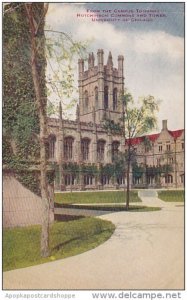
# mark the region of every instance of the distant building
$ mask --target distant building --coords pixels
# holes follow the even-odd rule
[[[133,144],[134,149],[136,153],[137,166],[144,168],[144,174],[141,176],[133,176],[133,170],[132,173],[133,180],[132,185],[135,187],[173,187],[177,188],[180,187],[184,187],[184,130],[178,130],[172,131],[167,129],[167,120],[162,120],[162,129],[160,133],[143,136],[132,139],[131,144]],[[145,137],[148,142],[147,144],[145,141]],[[127,139],[126,144],[129,143]]]
[[[90,54],[88,60],[88,70],[84,69],[84,60],[80,59],[78,63],[79,73],[79,105],[77,106],[76,121],[63,120],[61,110],[59,119],[48,118],[48,128],[50,133],[49,142],[49,161],[55,164],[56,176],[55,189],[60,190],[79,189],[108,189],[124,187],[126,184],[126,177],[124,173],[118,176],[113,176],[107,172],[106,166],[112,164],[114,156],[118,151],[124,152],[128,142],[123,137],[118,135],[114,136],[102,126],[102,122],[105,116],[117,122],[123,113],[123,108],[119,100],[120,96],[124,90],[123,56],[118,55],[118,68],[113,68],[113,62],[111,52],[108,56],[107,64],[104,66],[104,55],[103,50],[98,50],[97,55],[97,65],[95,65],[95,58],[93,53]],[[143,137],[133,139],[133,143],[137,154],[137,165],[143,165],[145,170],[142,176],[134,177],[132,168],[131,179],[131,186],[138,187],[152,186],[153,187],[159,186],[182,187],[184,183],[184,130],[170,131],[167,128],[167,122],[163,120],[163,128],[161,133],[147,136],[151,143],[151,148],[148,150],[143,142]],[[170,172],[164,175],[160,173],[160,179],[156,181],[156,176],[150,175],[148,171],[148,167],[155,166],[155,168],[165,162],[165,151],[168,151],[167,163],[171,164]]]

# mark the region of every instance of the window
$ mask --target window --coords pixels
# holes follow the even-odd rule
[[[100,140],[99,142],[98,140],[97,147],[97,157],[98,161],[103,161],[104,159],[105,145],[105,141],[104,140]]]
[[[124,177],[122,176],[118,176],[117,179],[117,183],[120,185],[124,184]]]
[[[183,173],[180,177],[181,179],[181,183],[184,183],[184,175]]]
[[[70,174],[66,174],[68,175],[65,175],[65,185],[67,186],[76,184],[75,183],[75,176]]]
[[[84,93],[84,103],[85,111],[87,112],[88,111],[89,101],[88,93],[87,89]]]
[[[73,143],[74,139],[72,137],[68,137],[64,139],[64,158],[68,160],[71,160],[73,157]]]
[[[49,141],[49,157],[50,159],[54,159],[55,157],[55,151],[56,137],[54,136],[50,136]]]
[[[173,176],[171,175],[166,175],[165,178],[165,183],[173,183]]]
[[[85,162],[86,161],[89,159],[89,141],[90,143],[89,139],[85,138],[87,139],[83,139],[81,142],[81,148],[82,158]]]
[[[85,175],[84,178],[84,184],[87,185],[92,185],[93,183],[93,176],[89,175]]]
[[[101,177],[101,181],[102,185],[106,185],[110,183],[110,176],[108,175],[104,175]]]
[[[174,161],[173,157],[169,157],[169,163],[171,163],[171,165]]]
[[[95,87],[95,107],[98,108],[98,89],[99,88]]]
[[[108,88],[109,87],[105,86],[104,91],[104,109],[108,109]]]
[[[116,87],[113,91],[113,109],[114,111],[117,110],[117,89]]]
[[[112,144],[112,160],[114,160],[114,158],[118,155],[119,149],[119,144],[121,144],[117,141],[114,141]]]
[[[141,178],[139,177],[135,177],[137,178],[133,178],[133,183],[136,184],[140,184],[141,182]]]
[[[162,152],[162,145],[159,145],[159,152]]]
[[[170,144],[167,144],[166,146],[166,150],[169,151],[171,150],[171,148]]]
[[[157,165],[158,167],[161,163],[161,158],[157,158]]]
[[[154,177],[150,175],[148,175],[147,178],[147,183],[150,184],[154,184]]]

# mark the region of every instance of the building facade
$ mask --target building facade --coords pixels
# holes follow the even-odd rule
[[[149,187],[162,188],[160,187],[169,188],[180,188],[184,187],[184,130],[178,130],[172,131],[167,129],[167,120],[162,120],[162,129],[160,133],[143,136],[136,138],[132,139],[132,143],[135,151],[136,165],[133,173],[133,167],[132,170],[132,185],[135,187]],[[126,140],[126,145],[128,142]]]
[[[55,190],[61,190],[106,189],[123,188],[126,184],[126,177],[125,172],[119,173],[112,173],[112,168],[114,156],[119,152],[126,152],[128,142],[121,135],[112,135],[110,131],[105,129],[103,125],[103,121],[106,117],[117,122],[124,113],[120,98],[124,91],[124,76],[123,65],[124,59],[122,55],[118,55],[118,68],[114,67],[111,52],[108,56],[107,64],[104,66],[104,52],[100,48],[97,53],[97,64],[95,64],[95,58],[93,53],[89,54],[88,63],[88,68],[85,70],[84,60],[80,59],[78,62],[78,67],[79,77],[78,81],[79,89],[79,105],[77,105],[76,120],[74,121],[62,119],[62,110],[60,105],[58,119],[48,118],[49,142],[49,160],[55,167],[56,173]],[[160,134],[147,136],[151,143],[151,147],[148,152],[142,139],[144,137],[133,139],[133,143],[136,153],[136,167],[145,171],[137,175],[132,166],[131,177],[131,187],[160,186],[173,186],[182,187],[184,180],[184,130],[172,131],[168,131],[166,121],[163,122],[164,126]],[[157,175],[149,174],[148,169],[165,164],[165,150],[168,150],[167,164],[171,163],[173,167],[168,168],[167,174],[159,173],[160,179]]]

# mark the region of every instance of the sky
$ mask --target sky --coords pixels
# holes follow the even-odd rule
[[[75,41],[82,41],[89,40],[88,50],[96,54],[98,49],[104,49],[104,63],[106,64],[109,51],[112,51],[114,67],[117,67],[117,55],[124,55],[124,66],[125,86],[133,96],[136,102],[142,96],[152,95],[157,99],[161,100],[158,116],[158,129],[161,129],[161,124],[163,119],[168,119],[168,129],[174,130],[184,128],[184,3],[147,3],[50,3],[46,20],[46,24],[54,30],[58,30],[68,33]],[[77,67],[75,64],[75,78],[77,82]],[[97,22],[92,20],[97,18]],[[89,17],[90,13],[93,17]],[[126,15],[120,17],[121,14]]]

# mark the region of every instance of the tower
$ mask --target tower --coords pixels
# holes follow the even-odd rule
[[[95,65],[95,57],[93,53],[89,54],[88,61],[88,69],[84,71],[84,60],[80,59],[78,63],[79,71],[79,94],[80,116],[80,121],[85,122],[96,122],[97,124],[101,123],[103,119],[107,114],[108,110],[110,112],[110,116],[112,120],[116,121],[120,118],[122,111],[122,107],[120,98],[124,90],[124,82],[123,65],[124,57],[121,55],[118,56],[118,68],[113,68],[113,60],[111,52],[109,52],[106,66],[104,63],[104,52],[101,48],[97,52],[97,65]],[[93,111],[95,108],[95,121],[93,118]]]

